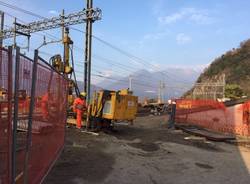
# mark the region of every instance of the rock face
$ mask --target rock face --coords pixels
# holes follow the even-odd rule
[[[225,75],[225,79],[226,89],[232,87],[232,85],[236,85],[237,90],[242,90],[244,95],[250,96],[250,42],[250,38],[249,40],[242,42],[238,48],[234,48],[214,60],[209,67],[204,70],[204,71],[199,77],[196,82],[202,84],[199,86],[194,86],[192,89],[185,93],[184,97],[188,98],[196,91],[201,91],[207,84],[211,83],[216,84],[214,83],[223,84],[223,75]],[[219,88],[214,89],[210,87],[212,91],[216,90],[221,92],[222,90]]]

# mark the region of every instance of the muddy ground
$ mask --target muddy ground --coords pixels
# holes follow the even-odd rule
[[[191,136],[178,130],[168,130],[166,127],[166,117],[152,117],[138,117],[133,126],[120,126],[116,127],[116,131],[112,133],[102,133],[98,136],[82,133],[72,128],[67,129],[65,148],[61,156],[46,179],[44,184],[82,184],[86,183],[95,184],[174,184],[220,184],[224,183],[229,184],[250,184],[250,149],[246,147],[239,147],[231,144],[206,141],[206,140]]]

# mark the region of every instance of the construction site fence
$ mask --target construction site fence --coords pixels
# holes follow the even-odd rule
[[[243,103],[227,106],[223,102],[219,102],[215,100],[198,100],[180,99],[176,101],[176,115],[175,119],[177,123],[187,124],[192,125],[196,125],[219,132],[228,133],[236,135],[245,136],[250,137],[250,100]]]
[[[64,146],[65,132],[68,84],[68,79],[56,71],[44,60],[39,56],[39,52],[35,50],[33,59],[28,58],[20,53],[20,48],[13,49],[10,46],[8,49],[0,48],[0,137],[0,184],[21,183],[37,184],[42,182],[60,153]]]

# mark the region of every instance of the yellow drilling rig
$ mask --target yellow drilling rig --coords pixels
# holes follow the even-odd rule
[[[132,91],[129,91],[128,89],[125,89],[117,91],[102,90],[94,93],[90,104],[89,107],[88,116],[89,114],[91,124],[89,125],[93,128],[97,128],[100,129],[104,127],[107,128],[112,128],[115,124],[116,123],[122,121],[122,122],[126,121],[131,123],[132,124],[134,123],[133,122],[136,117],[138,102],[138,97],[133,95]]]
[[[122,121],[126,121],[132,123],[136,116],[138,103],[138,97],[134,96],[132,92],[127,89],[117,91],[101,90],[94,93],[90,101],[87,112],[83,116],[84,120],[83,126],[88,126],[94,128],[112,127],[117,122]],[[53,67],[59,72],[63,73],[66,75],[68,75],[75,71],[70,65],[70,46],[74,43],[69,36],[69,31],[66,27],[63,41],[64,45],[64,63],[60,55],[56,55],[51,58],[51,62]],[[69,111],[73,114],[72,107],[71,109],[74,99],[74,97],[79,95],[79,90],[77,86],[77,81],[71,80],[69,82],[69,93],[68,97],[69,107]],[[71,124],[76,124],[75,121],[67,121]],[[75,88],[75,96],[72,95]],[[88,118],[89,122],[87,125],[87,120]]]

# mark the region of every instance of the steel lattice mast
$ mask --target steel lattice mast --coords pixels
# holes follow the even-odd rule
[[[102,15],[102,13],[101,9],[97,8],[94,9],[93,8],[90,15],[86,9],[85,9],[81,11],[63,16],[54,17],[50,18],[46,18],[42,20],[36,21],[26,24],[16,24],[15,27],[4,30],[2,36],[3,39],[11,38],[15,36],[15,34],[21,33],[24,34],[28,35],[31,33],[48,30],[51,29],[59,28],[63,26],[67,27],[67,26],[79,24],[87,22],[90,18],[93,21],[100,20]]]

